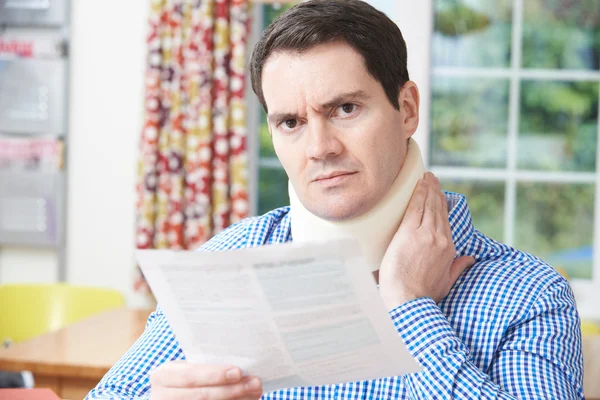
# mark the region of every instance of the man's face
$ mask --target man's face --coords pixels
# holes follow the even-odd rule
[[[346,43],[331,43],[318,46],[301,54],[282,52],[271,54],[263,69],[262,87],[268,110],[268,122],[275,150],[302,204],[315,215],[330,220],[341,220],[361,215],[378,203],[387,192],[402,167],[406,153],[407,141],[418,125],[418,91],[412,82],[407,83],[399,95],[400,111],[396,110],[387,98],[382,86],[368,73],[361,55]]]

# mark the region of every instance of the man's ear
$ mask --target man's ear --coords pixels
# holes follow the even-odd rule
[[[420,97],[417,85],[413,81],[409,81],[404,84],[400,90],[398,98],[400,109],[402,116],[403,132],[406,136],[406,139],[410,138],[417,130],[419,123],[419,117]]]

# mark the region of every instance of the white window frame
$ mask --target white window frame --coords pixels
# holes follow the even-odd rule
[[[517,169],[517,160],[521,80],[600,81],[600,72],[593,71],[521,69],[521,59],[524,0],[514,0],[513,15],[511,63],[509,68],[433,68],[431,54],[433,31],[433,0],[365,0],[383,11],[400,26],[408,48],[408,66],[411,78],[418,86],[421,94],[420,125],[414,137],[421,148],[426,166],[430,165],[429,149],[430,135],[431,84],[432,76],[503,78],[510,80],[507,169],[436,167],[430,169],[439,177],[470,180],[501,181],[505,183],[504,222],[504,242],[510,245],[514,243],[514,227],[516,215],[516,192],[517,182],[589,183],[595,183],[594,251],[593,280],[573,280],[571,284],[575,293],[580,314],[584,319],[600,319],[600,242],[600,140],[597,141],[596,172],[566,172],[526,171]],[[259,159],[259,104],[248,83],[247,93],[249,137],[249,183],[251,211],[254,216],[258,212],[259,167],[282,168],[278,159]],[[261,31],[261,24],[253,24],[253,30],[249,46],[251,51]],[[262,21],[262,7],[254,7],[254,21]],[[600,121],[597,128],[600,139]]]

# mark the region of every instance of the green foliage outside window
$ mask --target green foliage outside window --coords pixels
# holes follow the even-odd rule
[[[568,81],[523,79],[520,83],[517,150],[517,169],[551,173],[560,172],[596,172],[599,80]],[[491,78],[435,76],[433,80],[431,156],[432,165],[505,169],[508,141],[509,80],[505,78]],[[516,192],[515,246],[544,258],[554,265],[565,269],[572,277],[590,279],[592,274],[595,191],[595,184],[570,184],[518,182]],[[524,6],[521,63],[518,67],[526,69],[600,71],[600,2],[596,0],[526,0]],[[509,68],[512,52],[513,0],[435,0],[434,67],[487,68]],[[455,182],[447,185],[467,193],[476,226],[489,235],[501,240],[504,206],[504,183]]]

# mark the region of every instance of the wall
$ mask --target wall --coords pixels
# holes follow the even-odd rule
[[[134,237],[135,167],[138,141],[143,119],[143,82],[145,67],[145,39],[149,0],[104,0],[100,1],[75,1],[73,12],[73,49],[70,129],[72,148],[69,154],[69,207],[67,269],[68,281],[79,284],[93,284],[113,287],[127,293],[132,301],[132,293]]]
[[[77,284],[111,287],[126,293],[130,303],[137,304],[143,301],[132,292],[133,277],[135,174],[137,143],[143,116],[143,84],[145,65],[145,39],[149,0],[110,0],[94,1],[72,0],[71,92],[70,97],[68,172],[69,187],[68,196],[67,251],[67,281]],[[19,248],[1,248],[0,253],[0,282],[45,282],[57,280],[57,256],[54,251]]]

